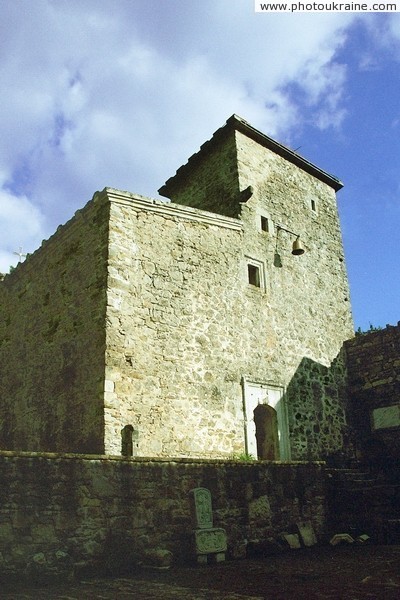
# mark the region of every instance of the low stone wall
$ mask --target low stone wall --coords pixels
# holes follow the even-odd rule
[[[388,325],[385,329],[358,336],[345,343],[347,358],[349,392],[352,409],[352,422],[354,430],[358,432],[361,450],[370,454],[376,460],[386,460],[388,454],[399,460],[400,454],[400,322],[395,326]]]
[[[192,530],[189,491],[197,487],[209,488],[212,495],[214,526],[226,529],[228,544],[228,558],[244,558],[249,543],[276,539],[284,531],[293,531],[297,521],[310,521],[318,537],[323,534],[326,521],[324,471],[324,463],[276,463],[219,461],[127,459],[114,457],[9,452],[3,450],[0,455],[0,578],[29,576],[70,575],[78,570],[91,568],[104,572],[120,572],[148,559],[157,550],[162,557],[163,551],[171,552],[176,563],[192,558]]]

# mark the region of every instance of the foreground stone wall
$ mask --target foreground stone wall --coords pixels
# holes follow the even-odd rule
[[[85,452],[104,452],[103,437],[104,424],[103,405],[103,392],[105,349],[105,332],[104,327],[106,300],[108,206],[91,201],[36,251],[0,282],[0,449],[10,449]]]
[[[347,359],[353,426],[358,435],[358,442],[361,450],[370,443],[371,438],[383,442],[387,452],[400,458],[400,322],[395,326],[388,326],[382,330],[357,336],[345,344]]]
[[[283,531],[292,532],[298,521],[310,521],[318,537],[323,536],[326,519],[325,501],[324,466],[318,463],[302,464],[252,463],[110,459],[103,457],[91,457],[0,452],[0,576],[66,575],[89,567],[114,572],[151,560],[154,550],[171,552],[175,561],[190,560],[193,555],[191,548],[191,520],[189,491],[196,487],[206,487],[211,491],[215,527],[226,528],[228,543],[228,556],[233,559],[245,556],[248,543],[275,540]]]

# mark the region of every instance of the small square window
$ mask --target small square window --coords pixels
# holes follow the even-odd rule
[[[269,222],[267,217],[263,216],[261,216],[261,230],[265,232],[269,232]]]
[[[252,264],[248,264],[248,278],[249,284],[253,285],[257,287],[261,287],[260,268],[257,266]]]

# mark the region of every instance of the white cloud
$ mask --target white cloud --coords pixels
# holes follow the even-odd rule
[[[366,70],[374,70],[379,69],[382,61],[382,50],[386,51],[387,55],[392,59],[400,61],[400,13],[387,13],[378,15],[371,19],[366,16],[360,17],[368,33],[368,38],[369,44],[363,53],[360,59],[360,68]]]
[[[36,238],[28,229],[24,240],[19,223],[29,224],[25,216],[30,215],[32,228],[43,229],[43,214],[54,229],[87,201],[96,189],[109,185],[151,195],[234,111],[270,135],[282,138],[301,123],[300,104],[291,89],[294,84],[301,92],[305,106],[311,106],[316,127],[337,126],[343,117],[342,92],[346,79],[345,67],[335,62],[335,52],[344,42],[344,29],[354,18],[349,15],[254,15],[252,3],[221,0],[172,0],[167,3],[151,0],[136,2],[115,0],[111,3],[92,0],[35,0],[22,0],[2,4],[0,10],[2,59],[0,69],[2,102],[0,152],[0,170],[7,184],[4,198],[13,198],[8,219],[14,237],[6,243],[16,245]],[[12,220],[12,214],[23,216]]]
[[[44,236],[44,218],[39,209],[32,204],[26,197],[18,197],[4,190],[0,190],[0,238],[1,242],[0,257],[0,272],[8,272],[10,266],[15,265],[19,258],[13,253],[18,251],[21,246],[24,253],[34,251]]]

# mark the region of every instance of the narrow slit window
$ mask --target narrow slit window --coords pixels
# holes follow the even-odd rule
[[[314,199],[311,199],[311,208],[315,213],[316,209],[316,203]]]
[[[269,232],[269,225],[268,218],[263,216],[261,216],[261,230],[264,232]]]
[[[257,287],[261,287],[260,268],[255,265],[252,264],[248,264],[248,278],[249,284],[253,285]]]

